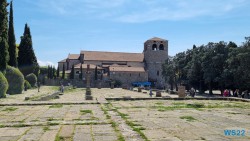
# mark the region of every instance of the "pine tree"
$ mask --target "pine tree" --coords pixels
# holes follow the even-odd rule
[[[59,78],[59,72],[60,74],[59,69],[59,65],[57,68],[57,72],[56,77]]]
[[[70,76],[70,79],[74,79],[74,65],[72,65]]]
[[[37,59],[34,52],[32,44],[32,39],[29,26],[26,23],[25,26],[23,37],[22,35],[21,40],[19,47],[18,58],[18,66],[21,72],[26,76],[28,74],[33,73],[38,74],[39,72],[39,66],[37,62]]]
[[[6,70],[7,64],[9,60],[8,45],[8,13],[6,7],[7,9],[8,4],[6,0],[0,0],[0,71],[4,71]]]
[[[13,7],[12,2],[11,0],[10,7],[9,23],[8,37],[9,53],[9,61],[8,63],[10,66],[17,67],[17,51],[16,42],[14,30],[13,15]]]
[[[62,79],[65,79],[65,67],[63,63],[63,70],[62,75]]]

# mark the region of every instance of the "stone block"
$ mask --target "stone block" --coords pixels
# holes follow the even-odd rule
[[[179,98],[185,98],[186,94],[185,93],[185,86],[179,86],[178,89],[178,94]]]
[[[157,91],[156,93],[156,97],[162,97],[161,92],[162,91]]]

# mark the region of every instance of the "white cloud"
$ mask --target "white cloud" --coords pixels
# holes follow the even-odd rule
[[[217,0],[188,0],[190,1],[177,0],[165,1],[165,5],[161,0],[158,0],[162,2],[156,3],[157,2],[152,2],[148,5],[141,10],[126,14],[119,17],[116,19],[119,21],[131,23],[136,23],[153,21],[162,20],[183,20],[204,16],[211,16],[213,17],[222,16],[233,10],[241,7],[245,5],[245,4],[249,2],[245,0],[229,0],[225,1]]]
[[[43,0],[27,0],[25,1],[31,3],[44,12],[56,15],[69,16],[73,16],[97,18],[102,18],[108,20],[113,20],[121,22],[136,23],[163,20],[184,20],[204,16],[222,16],[235,9],[240,8],[250,3],[249,1],[245,0],[185,0],[187,1],[181,0],[51,0],[47,1]]]
[[[40,66],[46,66],[50,65],[51,66],[55,66],[56,68],[57,64],[53,64],[55,63],[48,61],[44,61],[38,60],[39,67]]]

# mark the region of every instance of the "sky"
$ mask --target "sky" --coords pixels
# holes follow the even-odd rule
[[[125,52],[130,52],[141,53],[143,50],[144,42],[153,37],[159,37],[169,41],[169,55],[173,56],[177,53],[191,49],[194,44],[198,46],[212,42],[216,42],[223,41],[227,42],[232,41],[239,45],[244,41],[244,37],[250,36],[250,0],[13,0],[14,18],[14,25],[17,44],[20,44],[20,38],[24,31],[24,26],[26,22],[30,26],[33,43],[33,47],[39,63],[42,66],[50,64],[57,66],[57,62],[67,58],[68,54],[79,54],[81,50],[100,51]]]

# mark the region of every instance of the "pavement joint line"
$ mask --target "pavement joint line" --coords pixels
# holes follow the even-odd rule
[[[105,100],[110,101],[129,101],[146,100],[216,100],[233,101],[250,102],[250,99],[235,98],[231,97],[227,98],[223,97],[219,97],[199,98],[176,98],[162,97],[160,98],[105,98]],[[109,102],[102,102],[96,101],[98,102],[66,102],[56,103],[50,102],[52,103],[12,103],[0,104],[0,106],[33,106],[50,105],[79,105],[96,104],[106,104]]]

